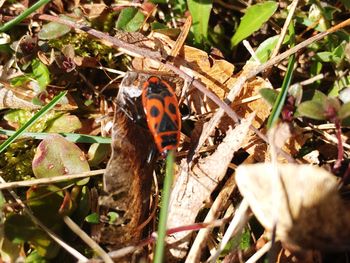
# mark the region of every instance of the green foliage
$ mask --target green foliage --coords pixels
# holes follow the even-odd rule
[[[42,63],[39,59],[33,59],[31,63],[32,71],[31,73],[28,73],[22,76],[16,77],[12,79],[11,80],[11,85],[16,86],[21,86],[25,84],[26,83],[30,82],[32,88],[37,94],[45,90],[47,86],[50,82],[51,81],[50,77],[50,73],[46,65]]]
[[[62,207],[61,207],[65,197],[65,192],[58,187],[54,185],[50,185],[48,186],[35,186],[28,189],[26,196],[28,205],[35,216],[44,224],[48,227],[58,229],[62,226],[62,219],[61,221],[63,215],[61,211]]]
[[[350,115],[350,102],[341,105],[338,98],[330,97],[326,95],[319,91],[315,91],[315,93],[311,100],[303,102],[297,107],[296,116],[301,116],[310,118],[318,120],[328,120],[332,121],[335,117],[341,119],[339,120],[346,121],[342,123],[347,125],[347,119]]]
[[[71,29],[70,27],[60,23],[54,22],[50,22],[46,24],[42,26],[42,28],[38,34],[39,39],[46,40],[48,40],[57,39],[65,35],[71,31]],[[75,20],[70,17],[65,15],[59,15],[60,18],[70,21],[74,21]]]
[[[85,217],[85,221],[91,224],[98,224],[100,223],[99,219],[99,215],[96,213],[92,213]]]
[[[71,216],[73,220],[79,224],[81,224],[88,215],[90,211],[91,207],[91,194],[89,189],[86,185],[82,187],[76,186],[71,190],[71,195],[72,201],[76,204],[76,208]]]
[[[342,105],[338,113],[339,118],[342,119],[348,118],[350,115],[350,102],[347,103]]]
[[[36,250],[39,256],[44,257],[49,259],[54,257],[58,254],[59,246],[42,230],[36,226],[34,224],[31,219],[24,215],[10,214],[7,218],[4,225],[5,234],[6,238],[16,244],[22,244],[25,242],[29,242]]]
[[[13,124],[20,127],[24,125],[29,119],[33,117],[34,113],[33,112],[21,109],[18,109],[14,110],[10,110],[6,113],[4,115],[4,120],[5,120]],[[34,130],[38,129],[38,131],[43,130],[43,123],[39,123],[37,128],[32,126],[31,129],[35,129]],[[45,120],[44,124],[46,122]]]
[[[331,63],[338,64],[344,59],[345,55],[345,43],[342,43],[332,51],[331,52],[329,51],[318,52],[314,58],[321,62],[327,62]]]
[[[275,12],[277,10],[278,4],[272,1],[267,1],[267,2],[251,6],[246,10],[245,14],[242,18],[238,28],[231,40],[231,46],[235,46],[260,28]]]
[[[110,153],[110,149],[111,149],[110,145],[106,144],[92,143],[88,151],[88,161],[90,165],[91,166],[95,167],[99,165],[102,161],[106,159]]]
[[[318,101],[314,101],[310,100],[311,101],[307,101],[300,104],[297,109],[296,116],[302,116],[307,117],[318,120],[326,120],[325,111],[322,103]]]
[[[267,62],[270,57],[270,56],[277,44],[278,40],[280,36],[278,35],[271,37],[263,41],[255,51],[255,53],[261,63],[263,63]],[[289,35],[287,35],[284,40],[283,43],[284,44],[288,42],[290,40]],[[252,56],[249,61],[254,61],[254,59]]]
[[[269,106],[273,106],[275,102],[277,99],[279,92],[273,89],[267,88],[263,88],[259,90],[260,95],[271,105]]]
[[[10,182],[13,181],[29,180],[34,176],[32,170],[31,163],[35,153],[36,146],[37,144],[32,140],[25,139],[23,140],[19,140],[13,143],[9,146],[5,152],[0,155],[0,170],[2,171],[2,175],[5,180]]]
[[[277,98],[272,108],[272,111],[268,119],[267,126],[269,128],[271,128],[277,121],[279,117],[280,116],[284,105],[288,94],[288,90],[292,80],[295,62],[295,56],[294,54],[289,57],[287,70],[281,87],[281,92],[279,93]],[[295,35],[294,26],[292,22],[290,25],[289,23],[289,32],[291,36],[291,46],[294,46],[294,41]]]
[[[49,263],[49,261],[43,257],[39,255],[38,251],[35,250],[29,254],[26,258],[25,263]]]
[[[187,0],[187,4],[193,20],[192,27],[193,32],[196,45],[197,44],[202,44],[207,40],[208,32],[208,26],[210,15],[212,8],[212,0]]]
[[[44,139],[39,145],[36,153],[33,160],[32,166],[34,174],[37,178],[43,178],[57,176],[67,174],[73,174],[85,172],[90,170],[88,163],[84,156],[84,153],[73,143],[68,141],[63,137],[59,135],[53,134]],[[80,180],[78,184],[86,184],[89,180],[87,177],[86,179]]]
[[[120,220],[120,217],[118,213],[114,212],[108,212],[108,214],[107,214],[109,219],[108,222],[109,224],[113,224],[118,221],[119,218]]]
[[[57,133],[64,132],[70,133],[75,131],[81,128],[83,126],[82,125],[78,117],[74,115],[66,114],[62,114],[56,113],[56,117],[53,118],[47,121],[46,124],[45,132]]]
[[[54,111],[50,111],[36,122],[33,126],[28,129],[29,131],[34,132],[56,132],[56,133],[64,131],[69,132],[73,132],[80,128],[81,128],[81,123],[79,119],[74,115],[66,114],[62,114],[62,112]],[[4,119],[11,123],[13,126],[17,126],[22,127],[27,122],[36,114],[31,111],[20,109],[16,110],[10,110],[4,115]]]
[[[237,249],[238,246],[241,250],[243,250],[248,249],[251,245],[251,232],[248,228],[244,228],[241,235],[237,235],[232,237],[225,247],[221,254],[221,256],[227,255],[228,254],[233,250]]]
[[[118,30],[122,30],[128,32],[134,32],[138,31],[141,27],[143,23],[145,18],[142,12],[140,12],[137,8],[131,7],[127,7],[122,10],[116,22],[116,27]]]
[[[77,56],[87,57],[91,56],[98,57],[102,60],[109,61],[110,59],[109,57],[113,50],[112,48],[107,46],[103,44],[98,40],[89,38],[86,34],[74,34],[70,33],[63,36],[63,37],[51,39],[48,43],[51,47],[61,50],[67,45],[71,45],[74,47],[74,51]]]

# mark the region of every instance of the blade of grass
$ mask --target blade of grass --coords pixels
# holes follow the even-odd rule
[[[58,133],[67,139],[68,140],[77,143],[94,143],[107,144],[111,144],[112,140],[111,138],[98,136],[87,135],[83,134],[69,133]],[[40,133],[28,132],[24,132],[20,135],[26,137],[32,137],[32,138],[41,140],[52,134],[53,133]],[[0,134],[3,134],[8,136],[12,136],[15,132],[15,131],[3,129],[0,128]]]
[[[10,137],[4,142],[0,145],[0,153],[1,153],[15,140],[20,136],[21,136],[23,132],[33,125],[36,121],[50,110],[67,94],[66,90],[65,92],[62,92],[51,100],[50,102],[41,109],[27,122],[21,127]]]
[[[288,65],[285,77],[282,84],[281,91],[278,96],[273,106],[272,111],[269,117],[267,124],[268,129],[270,129],[277,121],[280,115],[286,99],[288,94],[288,90],[293,76],[293,70],[295,62],[295,54],[294,54],[292,55],[291,55],[288,61]],[[289,30],[291,35],[290,39],[292,48],[294,45],[294,37],[295,35],[294,26],[292,22],[289,27]]]
[[[23,13],[19,15],[15,18],[9,21],[0,27],[0,32],[5,32],[14,26],[18,24],[25,19],[31,14],[41,7],[42,6],[50,2],[52,0],[40,0],[23,12]]]
[[[173,177],[174,157],[174,152],[169,150],[166,160],[166,172],[162,194],[161,208],[160,211],[159,222],[158,226],[156,246],[154,259],[153,263],[161,263],[163,262],[165,243],[166,231],[168,214],[168,210],[171,192],[171,189]]]

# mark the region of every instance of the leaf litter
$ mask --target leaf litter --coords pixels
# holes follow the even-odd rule
[[[250,62],[240,42],[247,38],[259,51],[259,56],[268,57],[273,47],[258,48],[262,38],[277,37],[265,28],[276,30],[277,23],[282,28],[287,8],[281,1],[279,6],[270,1],[246,7],[246,15],[237,15],[231,5],[220,1],[206,6],[189,1],[191,17],[179,0],[174,2],[175,9],[152,3],[112,5],[79,2],[66,3],[54,1],[32,17],[33,25],[23,20],[26,36],[20,41],[14,30],[6,30],[7,36],[1,47],[6,51],[1,58],[0,106],[3,111],[2,129],[19,128],[31,113],[46,104],[62,89],[70,92],[54,109],[51,117],[39,120],[32,131],[49,133],[41,143],[23,138],[2,152],[7,163],[0,162],[0,168],[8,180],[29,179],[34,176],[42,178],[89,171],[90,167],[106,169],[102,178],[72,180],[54,184],[31,186],[27,191],[15,190],[23,202],[15,206],[18,196],[3,191],[1,231],[6,229],[1,241],[1,260],[13,261],[22,256],[28,261],[54,259],[63,262],[85,261],[89,258],[98,261],[133,262],[150,261],[155,258],[152,243],[156,242],[158,208],[162,209],[162,197],[166,194],[157,190],[163,183],[164,163],[155,150],[154,143],[145,121],[140,95],[143,84],[149,77],[155,75],[170,83],[179,99],[183,118],[183,127],[178,151],[168,214],[165,262],[200,262],[221,260],[225,262],[254,261],[263,256],[273,262],[303,262],[299,254],[309,255],[308,262],[317,262],[315,258],[327,258],[329,252],[337,252],[340,259],[348,251],[347,196],[349,166],[347,149],[348,103],[344,102],[345,86],[338,83],[332,86],[325,77],[310,83],[296,95],[291,91],[282,111],[281,121],[287,123],[288,133],[276,129],[273,142],[268,138],[266,124],[271,107],[263,98],[274,104],[276,96],[259,90],[275,90],[282,83],[284,72],[270,66],[280,63],[280,69],[285,66],[283,59],[305,48],[298,61],[296,82],[318,74],[333,74],[341,79],[348,78],[348,60],[344,43],[350,39],[344,28],[350,21],[338,18],[337,9],[330,5],[325,9],[309,3],[310,15],[297,5],[294,16],[300,38],[309,29],[315,36],[298,40],[300,44],[284,52],[293,36],[290,30],[282,44],[281,54],[261,65]],[[75,132],[111,137],[111,153],[101,144],[80,143],[76,145],[53,133]],[[63,231],[66,226],[76,230],[80,227],[93,238],[80,234],[84,241]],[[1,12],[4,17],[18,13],[17,6],[9,1]],[[315,14],[332,22],[334,27],[312,24]],[[308,129],[328,121],[335,125],[322,132]],[[217,15],[243,18],[239,26],[222,18]],[[339,38],[326,50],[327,34]],[[255,76],[267,68],[268,75]],[[52,231],[61,236],[63,240],[56,239]],[[250,15],[258,19],[249,24]],[[231,28],[230,37],[226,38],[227,28]],[[189,33],[191,25],[198,29]],[[346,10],[344,3],[337,7]],[[274,251],[282,257],[272,256]],[[21,6],[29,6],[24,0]],[[311,159],[306,156],[315,153]],[[84,218],[98,219],[89,221]]]

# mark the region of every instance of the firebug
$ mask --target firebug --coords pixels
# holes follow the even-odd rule
[[[168,151],[172,150],[176,150],[179,144],[181,127],[181,115],[179,110],[177,98],[171,86],[165,81],[155,76],[151,76],[143,85],[142,96],[142,102],[147,122],[148,127],[152,134],[156,145],[162,157],[165,157]]]

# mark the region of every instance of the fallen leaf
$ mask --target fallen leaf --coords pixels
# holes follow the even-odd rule
[[[349,250],[350,246],[349,238],[350,228],[348,223],[349,213],[348,207],[341,198],[337,190],[338,185],[336,178],[330,173],[319,167],[308,165],[286,164],[279,164],[275,168],[272,164],[266,163],[259,163],[261,164],[243,165],[239,166],[236,172],[236,181],[239,189],[251,208],[257,218],[267,231],[271,231],[274,226],[274,215],[277,215],[277,226],[276,235],[282,242],[290,245],[304,249],[316,249],[330,251],[340,251]],[[272,180],[276,168],[280,177],[280,181]]]
[[[167,227],[172,228],[182,225],[188,225],[194,223],[199,211],[202,209],[206,201],[210,199],[211,194],[225,175],[229,164],[233,156],[234,152],[240,148],[246,136],[255,114],[251,114],[247,119],[242,121],[242,123],[233,129],[230,129],[223,141],[212,155],[202,159],[195,165],[189,174],[190,167],[185,159],[181,161],[180,167],[177,179],[173,187],[170,203],[169,213]],[[191,236],[188,232],[178,232],[168,237],[167,241],[170,247],[170,251],[173,257],[177,258],[181,258],[185,256]]]

